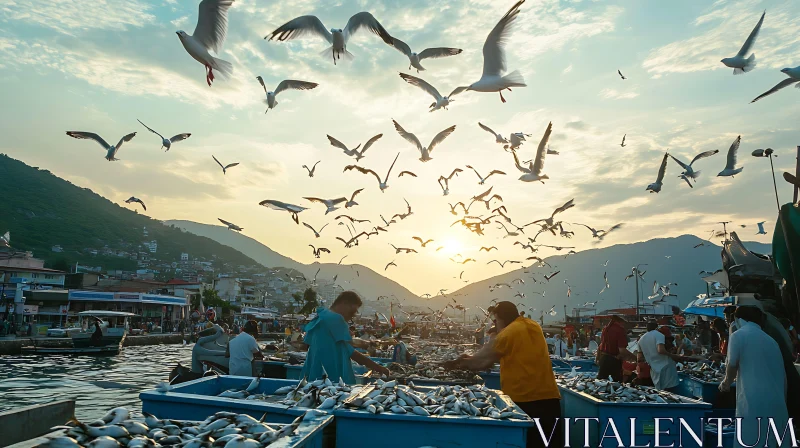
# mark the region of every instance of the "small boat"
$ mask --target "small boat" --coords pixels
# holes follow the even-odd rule
[[[52,355],[56,354],[101,355],[115,355],[119,353],[127,333],[128,323],[128,318],[136,315],[132,313],[113,311],[90,310],[78,313],[79,318],[88,320],[86,329],[71,335],[72,347],[60,347],[49,345],[39,345],[35,338],[33,346],[21,347],[22,354],[29,354]],[[95,336],[98,326],[100,330],[99,337]]]

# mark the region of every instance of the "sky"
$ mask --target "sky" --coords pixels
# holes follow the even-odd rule
[[[572,240],[542,234],[536,242],[582,249],[687,234],[705,237],[723,221],[749,225],[740,232],[744,240],[771,242],[776,210],[768,160],[749,156],[755,148],[774,147],[776,172],[794,170],[800,93],[790,88],[752,104],[748,102],[785,78],[779,69],[800,64],[800,3],[789,0],[646,1],[526,0],[506,48],[509,70],[520,70],[528,86],[505,93],[506,104],[494,93],[463,92],[446,111],[427,112],[432,98],[399,78],[399,72],[421,77],[445,93],[478,80],[481,74],[483,41],[513,1],[481,0],[400,1],[236,0],[229,13],[228,36],[218,56],[234,64],[233,78],[205,85],[204,68],[186,53],[174,31],[194,32],[199,2],[179,0],[9,0],[0,5],[0,132],[0,151],[120,203],[132,195],[144,200],[153,219],[183,219],[216,224],[219,217],[245,227],[243,232],[275,250],[306,264],[315,261],[309,243],[332,250],[319,261],[365,264],[417,293],[461,286],[458,274],[478,281],[516,267],[485,264],[492,259],[523,260],[528,254],[493,223],[481,238],[456,225],[447,204],[467,200],[492,186],[518,226],[546,216],[573,197],[577,206],[559,216],[565,221],[605,229],[620,222],[626,225],[596,246],[586,228],[571,224]],[[408,59],[367,31],[354,36],[347,48],[356,58],[336,65],[319,55],[328,45],[313,36],[283,43],[263,40],[273,29],[299,15],[316,14],[328,28],[343,28],[350,15],[369,10],[389,32],[418,51],[431,46],[461,47],[461,55],[423,62],[426,72],[408,72]],[[302,198],[347,196],[364,187],[349,215],[378,224],[381,218],[405,212],[407,199],[415,214],[348,251],[334,238],[350,236],[323,208]],[[549,146],[561,154],[545,158],[546,183],[522,183],[511,156],[477,125],[480,121],[500,133],[523,132],[532,135],[519,151],[521,160],[531,159],[549,121],[554,124]],[[374,177],[342,169],[356,161],[328,144],[327,134],[352,147],[381,132],[383,136],[358,164],[384,175],[395,156],[400,153],[386,192],[381,193]],[[665,150],[684,161],[713,148],[721,153],[695,164],[703,173],[692,190],[677,177],[682,169],[670,160],[662,192],[653,195],[644,188],[654,181]],[[735,55],[765,9],[767,14],[754,50],[759,65],[754,71],[737,77],[718,61]],[[432,162],[419,162],[419,153],[393,130],[392,118],[426,144],[442,129],[456,124],[456,131],[432,152]],[[131,131],[139,134],[118,153],[119,161],[109,163],[96,143],[66,137],[67,130],[93,131],[113,142]],[[319,82],[316,90],[281,92],[277,108],[266,114],[259,74],[272,90],[283,78]],[[258,206],[267,198],[309,207],[299,217],[317,229],[330,222],[319,239],[287,214]],[[724,168],[726,151],[739,134],[743,137],[738,162],[745,170],[734,178],[715,177]],[[135,120],[139,119],[166,136],[188,131],[192,136],[164,153],[157,138]],[[435,179],[458,167],[466,170],[450,182],[450,196],[444,196]],[[508,174],[494,176],[482,187],[467,163],[484,175],[495,168]],[[791,188],[779,177],[778,186],[782,203],[791,199]],[[448,259],[457,254],[480,260],[465,267]],[[225,163],[240,162],[224,176],[211,156]],[[419,254],[396,254],[389,244],[417,249]],[[758,221],[766,221],[767,236],[752,235]],[[302,167],[321,160],[312,179]],[[424,250],[411,236],[435,239]],[[395,177],[402,169],[416,173],[418,177]],[[478,252],[481,246],[498,246],[499,252]],[[480,203],[469,214],[489,214]],[[537,255],[558,253],[544,248]]]

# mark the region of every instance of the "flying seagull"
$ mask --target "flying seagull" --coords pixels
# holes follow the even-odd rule
[[[388,187],[388,179],[393,168],[399,156],[399,152],[390,167],[384,180],[382,181],[377,173],[372,170],[360,167],[356,165],[349,165],[344,168],[343,172],[355,169],[364,174],[371,174],[375,176],[378,181],[381,192],[385,192]]]
[[[652,193],[659,193],[663,185],[663,181],[665,174],[669,154],[670,153],[666,152],[662,160],[658,173],[657,178],[655,182],[650,184],[646,187],[646,191],[650,191]]]
[[[228,25],[228,10],[235,0],[202,0],[199,5],[198,21],[193,35],[188,35],[183,29],[176,32],[183,46],[189,55],[206,67],[206,80],[209,87],[215,79],[213,70],[217,70],[224,78],[228,78],[233,72],[233,67],[231,63],[211,56],[209,50],[214,51],[218,55],[226,37]]]
[[[330,254],[330,250],[324,247],[316,248],[312,245],[309,245],[312,249],[313,254],[316,259],[320,258],[320,253],[322,252]]]
[[[429,113],[440,109],[446,109],[453,100],[452,97],[463,91],[457,88],[447,96],[442,96],[437,89],[427,82],[419,78],[402,73],[399,74],[404,81],[421,89],[433,97],[435,101],[429,107]]]
[[[308,172],[308,176],[312,178],[314,177],[315,170],[318,163],[320,163],[320,161],[319,161],[315,163],[311,169],[308,168],[307,165],[303,165],[302,168],[305,168]]]
[[[291,215],[293,220],[299,225],[299,221],[298,214],[307,208],[275,200],[264,200],[259,203],[259,205],[276,210],[289,212]]]
[[[392,120],[396,130],[400,136],[413,145],[415,145],[420,152],[421,155],[419,159],[420,161],[425,162],[432,160],[430,155],[435,147],[440,144],[455,130],[456,126],[454,125],[438,133],[431,141],[427,147],[423,147],[417,137],[412,133],[406,131],[394,120]]]
[[[327,208],[325,215],[338,209],[337,205],[347,201],[347,198],[343,197],[338,198],[334,199],[324,199],[313,197],[304,197],[304,199],[314,202],[324,204]]]
[[[192,135],[189,133],[183,133],[175,135],[169,139],[165,138],[160,134],[146,125],[138,119],[136,120],[151,132],[159,136],[162,140],[162,148],[166,148],[165,152],[171,148],[171,144],[184,140],[190,137]]]
[[[129,198],[124,202],[129,204],[132,203],[139,203],[143,208],[146,212],[146,206],[142,200],[133,196],[132,196]]]
[[[554,217],[558,214],[567,210],[574,207],[574,198],[554,210],[549,218],[539,219],[534,221],[527,225],[535,224],[540,222],[544,222],[548,227],[554,226]]]
[[[354,206],[359,205],[355,200],[356,195],[358,195],[362,190],[363,192],[363,188],[356,190],[351,196],[350,200],[346,202],[345,207],[346,208],[350,208]]]
[[[256,78],[263,88],[266,96],[264,102],[267,106],[265,114],[271,109],[275,108],[278,103],[276,98],[279,93],[288,90],[310,90],[315,88],[319,85],[313,82],[294,80],[282,80],[274,91],[268,91],[262,77],[258,75]]]
[[[764,226],[765,221],[763,221],[758,223],[757,224],[758,228],[758,232],[756,234],[764,235],[768,233],[765,231]]]
[[[479,185],[483,185],[488,178],[495,174],[502,175],[506,175],[506,173],[498,170],[492,170],[486,177],[482,177],[477,171],[475,168],[470,165],[466,165],[466,168],[469,168],[473,170],[478,177],[479,179]]]
[[[462,209],[463,209],[465,214],[467,213],[467,210],[463,202],[458,202],[454,205],[452,204],[448,204],[450,208],[450,213],[454,215],[458,215],[457,214],[456,210],[457,206],[461,205]]]
[[[239,162],[232,163],[225,165],[223,165],[213,154],[212,157],[216,162],[222,169],[223,170],[223,174],[226,174],[227,169],[235,166],[239,165]]]
[[[785,79],[766,92],[760,95],[750,102],[753,103],[782,89],[790,85],[795,84],[795,87],[800,88],[800,84],[796,84],[800,81],[800,66],[792,68],[784,68],[780,71],[790,77]]]
[[[552,131],[552,122],[550,122],[538,146],[536,156],[534,160],[532,160],[528,167],[521,166],[516,152],[513,153],[515,164],[518,170],[523,173],[518,179],[524,182],[532,182],[539,181],[544,184],[544,180],[550,177],[542,173],[546,154],[546,146]]]
[[[408,57],[409,61],[409,71],[412,67],[416,69],[418,73],[426,70],[421,64],[422,59],[430,59],[441,58],[460,54],[464,50],[455,48],[441,47],[428,48],[419,53],[413,52],[409,46],[404,42],[396,38],[392,37],[392,41],[390,45]]]
[[[741,140],[741,136],[738,136],[729,149],[727,155],[727,160],[726,164],[725,169],[718,174],[718,176],[734,176],[742,171],[743,167],[736,168],[737,160],[737,154],[740,144]]]
[[[507,144],[508,140],[501,135],[502,134],[497,133],[487,126],[479,122],[478,124],[480,128],[490,133],[495,137],[496,143],[503,144]]]
[[[394,261],[392,261],[386,265],[384,270],[386,271],[390,266],[394,266],[397,267],[397,266]]]
[[[422,238],[415,236],[413,236],[412,239],[417,240],[421,245],[421,247],[425,248],[429,243],[435,241],[432,239],[428,239],[425,241],[422,240]]]
[[[136,132],[131,133],[122,137],[116,146],[109,145],[102,137],[95,133],[80,131],[67,131],[65,135],[78,139],[88,139],[93,140],[96,142],[107,151],[105,158],[109,161],[117,161],[116,155],[124,142],[129,142],[136,134]]]
[[[618,68],[618,73],[622,80],[626,80],[627,78],[623,75],[619,69]]]
[[[320,53],[324,55],[330,54],[335,65],[343,53],[346,58],[352,59],[353,55],[347,50],[347,44],[349,40],[355,33],[364,28],[379,36],[386,43],[392,46],[392,38],[380,23],[368,12],[359,12],[349,19],[344,29],[326,29],[320,19],[312,15],[300,16],[284,24],[268,35],[264,39],[283,41],[291,40],[309,34],[319,37],[327,41],[332,46]]]
[[[625,146],[626,135],[628,134],[624,134],[623,138],[620,145],[621,147],[625,147],[626,145]]]
[[[416,174],[410,171],[406,170],[404,170],[399,173],[397,177],[401,177],[405,175],[408,175],[415,178],[418,177]]]
[[[374,136],[370,139],[364,145],[363,149],[359,153],[358,148],[362,146],[360,144],[351,150],[345,145],[336,139],[327,134],[327,137],[331,145],[338,148],[343,150],[346,155],[351,156],[355,156],[357,162],[364,158],[364,154],[371,146],[374,143],[383,136],[383,134],[379,134]]]
[[[439,177],[438,182],[443,191],[443,195],[449,195],[449,181],[455,176],[459,173],[463,171],[459,168],[455,168],[448,177],[442,176]]]
[[[681,174],[690,179],[695,180],[699,176],[700,172],[693,170],[692,166],[696,161],[719,153],[719,150],[709,150],[701,153],[694,157],[688,165],[682,162],[674,156],[670,155],[671,158],[682,167],[683,167],[685,171],[681,173]]]
[[[512,25],[519,13],[519,9],[525,0],[519,0],[512,7],[500,20],[486,38],[483,48],[483,71],[481,77],[477,82],[465,87],[460,87],[453,91],[452,96],[466,90],[481,92],[499,92],[501,101],[505,103],[506,101],[502,94],[503,89],[511,91],[511,87],[526,87],[523,77],[517,70],[503,76],[507,69],[504,47],[509,38]]]
[[[756,65],[755,54],[751,54],[748,58],[747,56],[756,40],[765,17],[766,12],[765,10],[760,19],[737,54],[733,57],[725,58],[720,61],[726,66],[734,69],[734,75],[746,73],[754,69]]]
[[[227,229],[242,232],[243,228],[237,225],[227,221],[220,218],[218,218],[219,221],[227,226]]]
[[[315,237],[316,238],[320,238],[320,234],[324,229],[324,228],[328,226],[329,224],[326,223],[319,231],[315,230],[312,226],[307,223],[303,222],[303,225],[309,229],[314,233]]]

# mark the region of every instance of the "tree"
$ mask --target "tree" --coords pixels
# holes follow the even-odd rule
[[[302,295],[302,296],[298,293],[293,294],[292,298],[296,304],[300,307],[296,312],[300,314],[307,315],[313,313],[319,305],[316,291],[313,290],[313,288],[307,288]]]
[[[218,307],[222,308],[223,312],[230,310],[240,311],[240,307],[233,305],[219,297],[217,290],[210,288],[203,290],[202,297],[204,306],[209,307]]]

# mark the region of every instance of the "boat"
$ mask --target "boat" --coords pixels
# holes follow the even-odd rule
[[[113,311],[91,310],[77,313],[82,322],[85,318],[88,322],[85,329],[71,335],[72,347],[55,346],[48,343],[42,345],[39,340],[33,339],[34,345],[20,348],[23,354],[55,355],[67,355],[71,354],[86,355],[115,355],[119,353],[127,334],[128,318],[136,315],[132,313]],[[99,323],[102,335],[99,341],[92,340],[96,329],[95,322]]]

